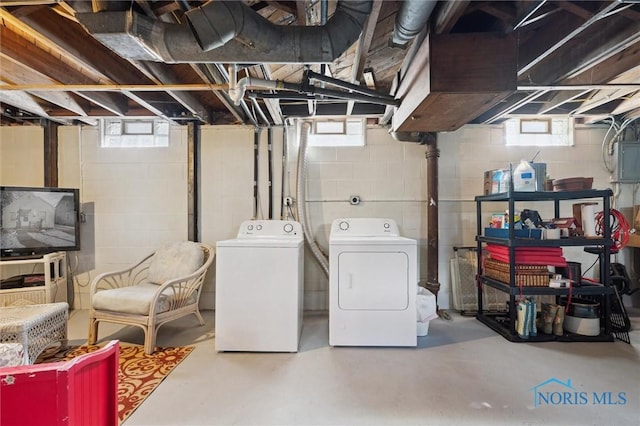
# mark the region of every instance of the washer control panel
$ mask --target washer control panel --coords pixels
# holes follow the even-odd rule
[[[341,218],[333,221],[331,229],[331,235],[356,236],[399,236],[399,232],[397,224],[394,219],[382,218]]]
[[[302,229],[300,224],[294,221],[276,220],[249,220],[242,223],[238,232],[237,238],[252,238],[275,237],[281,237],[294,236],[298,237],[302,236]]]

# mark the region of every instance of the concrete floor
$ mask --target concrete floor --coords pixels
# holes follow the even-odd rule
[[[631,345],[618,341],[611,343],[510,343],[473,318],[452,314],[452,321],[436,320],[431,322],[428,336],[419,338],[419,348],[383,348],[329,347],[328,342],[328,319],[326,315],[312,314],[305,317],[302,339],[299,353],[217,353],[214,348],[213,311],[205,311],[206,326],[200,327],[194,317],[183,318],[160,328],[157,345],[193,345],[197,347],[125,422],[125,426],[152,425],[535,425],[640,425],[640,316],[634,311]],[[100,327],[99,341],[113,339],[142,344],[142,330],[103,323]],[[72,345],[86,343],[87,311],[71,311],[69,332]],[[538,390],[549,399],[534,401],[534,388]]]

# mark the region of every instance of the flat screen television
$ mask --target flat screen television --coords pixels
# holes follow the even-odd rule
[[[4,258],[13,257],[27,257],[36,256],[58,251],[80,251],[80,209],[79,190],[71,188],[0,186],[0,257]]]

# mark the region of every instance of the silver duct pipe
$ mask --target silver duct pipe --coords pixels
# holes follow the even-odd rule
[[[394,140],[401,142],[407,142],[424,144],[424,132],[418,132],[396,131],[390,130],[389,133]]]
[[[99,13],[79,13],[75,16],[90,34],[120,55],[129,59],[159,61],[169,63],[202,63],[206,62],[227,63],[331,63],[358,39],[372,6],[372,0],[339,1],[334,14],[324,26],[280,26],[272,23],[241,2],[225,0],[216,0],[187,12],[188,25],[166,23],[131,11],[111,11]]]
[[[400,10],[396,16],[394,31],[391,42],[397,46],[404,46],[410,41],[425,27],[438,0],[405,0],[402,5]]]
[[[306,206],[306,193],[305,189],[306,181],[306,171],[307,167],[306,160],[306,153],[308,142],[308,137],[311,127],[311,123],[307,121],[303,121],[301,127],[300,141],[298,151],[296,182],[296,196],[297,200],[296,207],[296,215],[302,226],[306,242],[314,257],[324,272],[327,278],[329,277],[329,264],[327,258],[313,238],[313,232],[310,223]]]

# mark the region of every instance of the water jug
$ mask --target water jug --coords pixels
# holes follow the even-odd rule
[[[537,191],[536,176],[535,170],[527,160],[521,160],[520,164],[516,167],[513,173],[513,186],[515,191]]]

